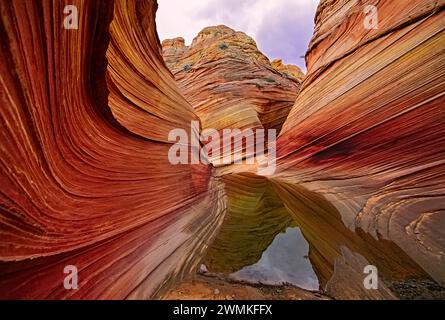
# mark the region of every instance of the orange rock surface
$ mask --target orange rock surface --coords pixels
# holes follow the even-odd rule
[[[315,32],[306,55],[308,71],[297,100],[284,124],[278,143],[278,169],[274,178],[292,185],[298,185],[321,195],[333,205],[340,215],[344,225],[351,230],[363,231],[376,239],[392,241],[437,281],[445,283],[445,195],[445,95],[445,49],[444,1],[368,1],[367,4],[377,6],[379,23],[377,29],[365,29],[363,7],[352,1],[326,1],[321,2],[317,11]],[[331,243],[323,249],[342,255],[339,248]],[[319,241],[316,224],[310,227],[313,241]]]
[[[281,59],[276,59],[271,62],[271,66],[282,74],[282,75],[286,77],[290,77],[294,78],[300,82],[302,81],[304,77],[304,73],[302,72],[300,68],[294,65],[286,64],[288,65],[284,64],[283,63]]]
[[[254,40],[243,32],[238,32],[224,25],[204,28],[195,38],[189,47],[185,46],[183,39],[179,38],[163,41],[164,59],[174,75],[182,92],[187,99],[193,106],[202,122],[203,128],[214,128],[218,130],[225,128],[274,128],[279,130],[296,98],[299,86],[299,79],[284,76],[281,72],[272,66],[268,58],[259,51]]]
[[[194,108],[202,123],[203,130],[209,128],[219,130],[221,137],[220,146],[223,147],[222,130],[234,128],[242,130],[247,129],[275,129],[279,131],[296,98],[301,78],[274,67],[269,60],[258,48],[254,40],[243,32],[238,32],[224,25],[206,27],[196,36],[190,46],[185,46],[183,38],[168,39],[163,41],[163,48],[164,60],[174,75],[183,94]],[[223,156],[223,151],[219,150],[220,157],[212,157],[211,162],[217,167]],[[298,72],[298,67],[293,66],[292,72]]]
[[[208,27],[201,31],[189,47],[181,37],[160,43],[155,27],[156,0],[72,1],[79,13],[79,29],[64,29],[64,6],[60,1],[0,1],[0,182],[0,299],[128,299],[162,297],[168,288],[196,270],[200,261],[217,264],[232,261],[231,267],[244,267],[246,255],[251,265],[284,226],[297,225],[310,247],[308,256],[322,289],[335,298],[392,299],[402,295],[394,289],[405,281],[445,284],[445,49],[445,0],[367,1],[378,8],[378,28],[365,29],[363,5],[351,0],[322,0],[317,10],[315,32],[306,55],[308,73],[304,78],[300,69],[263,56],[252,37],[224,26]],[[172,143],[167,136],[175,127],[190,131],[191,121],[198,121],[201,128],[276,129],[280,132],[277,144],[277,171],[266,177],[255,176],[247,166],[215,166],[200,164],[171,165],[167,156]],[[379,290],[368,290],[363,287],[363,268],[370,263],[379,269]],[[65,266],[77,266],[79,282],[76,291],[64,288]],[[253,228],[256,234],[242,233]]]
[[[24,1],[0,2],[1,76],[1,118],[0,267],[0,298],[76,298],[147,298],[157,294],[168,274],[171,280],[193,267],[199,257],[196,253],[211,239],[222,216],[219,202],[223,192],[218,183],[211,178],[211,168],[203,165],[187,166],[173,166],[168,162],[167,155],[171,143],[166,142],[169,130],[173,128],[190,128],[190,120],[198,120],[195,112],[179,91],[171,74],[163,63],[160,44],[154,25],[156,5],[154,1],[115,1],[114,6],[104,1],[73,1],[79,12],[79,30],[64,30],[62,22],[64,16],[62,2]],[[75,265],[80,273],[78,290],[66,290],[63,285],[65,265]]]

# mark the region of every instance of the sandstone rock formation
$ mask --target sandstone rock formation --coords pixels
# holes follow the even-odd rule
[[[429,273],[437,282],[445,283],[445,210],[445,157],[445,109],[445,53],[444,1],[369,1],[365,4],[377,6],[379,23],[377,29],[365,29],[364,24],[364,6],[353,1],[326,1],[321,2],[317,11],[315,32],[306,55],[308,72],[296,102],[284,124],[278,143],[278,170],[275,179],[313,191],[327,199],[341,216],[343,224],[351,230],[362,231],[380,241],[391,241],[398,246],[417,264]],[[347,259],[339,247],[330,242],[329,246],[341,259]],[[311,229],[314,242],[321,237],[315,234],[319,226],[315,224]],[[281,197],[290,205],[291,200],[281,192]]]
[[[156,4],[152,0],[111,2],[99,1],[75,2],[79,13],[79,30],[63,30],[63,2],[33,1],[1,1],[0,41],[1,115],[0,263],[0,298],[64,298],[145,298],[155,296],[167,278],[172,280],[194,268],[200,257],[199,251],[211,237],[222,217],[223,190],[218,182],[211,178],[211,168],[203,165],[172,166],[166,157],[170,144],[165,141],[171,128],[189,128],[191,120],[198,119],[192,107],[182,96],[162,59],[161,50],[154,23]],[[66,290],[63,285],[66,265],[77,266],[79,283],[77,290]]]
[[[296,98],[302,73],[297,66],[286,66],[274,67],[266,56],[259,51],[254,40],[242,32],[237,32],[225,25],[204,28],[197,36],[189,47],[185,46],[183,39],[179,38],[163,41],[163,47],[164,59],[174,75],[182,92],[195,109],[202,122],[203,128],[253,128],[257,127],[272,128],[279,130]],[[285,77],[281,72],[292,70],[289,77]],[[292,74],[298,74],[298,79],[294,78]]]
[[[283,127],[278,143],[278,171],[270,179],[278,198],[275,202],[279,206],[280,200],[292,215],[311,246],[310,258],[325,290],[339,298],[394,298],[389,288],[395,282],[413,279],[428,281],[430,276],[440,283],[445,282],[444,185],[444,128],[445,116],[442,106],[444,102],[444,58],[443,1],[415,1],[403,6],[391,1],[366,3],[378,7],[379,24],[377,29],[365,29],[365,6],[351,1],[322,1],[317,11],[315,33],[307,53],[308,72],[296,102]],[[197,80],[213,77],[213,71],[202,75],[200,62],[211,52],[219,51],[208,48],[232,32],[221,27],[205,29],[192,43],[191,49],[182,47],[174,57],[171,49],[164,50],[165,59],[192,105],[197,106],[199,117],[220,120],[214,111],[224,107],[202,109],[200,104],[213,81],[201,82]],[[234,229],[245,235],[240,217],[247,219],[253,212],[261,216],[262,208],[257,206],[265,189],[255,189],[256,182],[246,182],[246,176],[236,175],[227,180],[229,217],[206,258],[209,265],[218,260],[232,261],[231,266],[238,266],[235,248],[238,242]],[[377,292],[363,288],[363,269],[368,263],[377,266],[382,281]],[[277,59],[270,65],[282,74],[291,71]],[[216,171],[221,176],[239,171],[234,166]],[[239,251],[249,255],[255,253],[244,248],[249,242],[245,237]],[[184,63],[189,59],[188,70],[180,70],[180,64],[174,64],[175,59]],[[241,206],[240,195],[248,200]],[[207,40],[206,45],[199,47],[199,43]],[[196,62],[192,57],[202,54]],[[241,90],[234,90],[235,94],[243,94]],[[222,59],[219,55],[211,61]],[[296,71],[295,78],[302,79]],[[218,264],[214,270],[221,271]],[[209,68],[216,68],[213,62]]]
[[[282,74],[283,76],[287,77],[291,77],[295,79],[300,82],[302,81],[304,77],[304,73],[302,72],[300,68],[294,65],[286,64],[288,65],[284,64],[283,63],[281,59],[276,59],[271,62],[271,66]]]
[[[0,2],[0,157],[0,298],[43,299],[127,299],[161,297],[169,286],[193,272],[201,261],[230,272],[256,260],[280,230],[290,224],[298,226],[310,247],[308,256],[318,277],[321,288],[334,298],[399,298],[402,283],[445,283],[445,108],[445,24],[445,1],[428,0],[403,2],[370,0],[367,4],[378,7],[379,21],[377,29],[365,29],[363,4],[353,0],[322,0],[317,10],[315,31],[306,56],[308,73],[303,79],[301,71],[278,60],[270,62],[258,49],[253,39],[222,25],[201,30],[189,48],[180,37],[160,44],[155,27],[156,0],[74,1],[79,13],[79,29],[64,29],[64,8],[61,2],[16,0]],[[172,142],[168,141],[169,131],[176,128],[191,129],[191,121],[199,121],[201,128],[277,129],[281,132],[277,144],[277,172],[267,177],[254,176],[245,166],[171,165],[167,156]],[[363,288],[363,267],[373,265],[379,269],[379,286],[376,291]],[[72,290],[64,288],[65,266],[78,268],[78,289]]]
[[[163,41],[163,51],[165,62],[174,75],[183,94],[194,108],[202,123],[203,129],[210,128],[221,131],[226,128],[249,129],[275,129],[279,131],[296,98],[302,74],[298,67],[279,65],[274,67],[266,56],[260,52],[254,40],[243,32],[238,32],[224,25],[204,28],[195,38],[189,47],[185,46],[183,38],[168,39]],[[218,165],[214,160],[213,164]]]
[[[162,48],[163,58],[165,61],[166,65],[170,67],[171,68],[175,66],[180,58],[188,48],[185,44],[185,40],[181,37],[176,37],[178,38],[171,39],[167,39],[162,41]]]

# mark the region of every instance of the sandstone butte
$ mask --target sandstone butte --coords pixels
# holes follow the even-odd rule
[[[272,63],[264,54],[260,52],[254,40],[242,32],[238,32],[224,25],[204,28],[194,39],[190,46],[185,46],[183,38],[168,39],[163,41],[162,45],[165,62],[174,75],[180,89],[185,97],[193,106],[201,122],[202,129],[212,128],[219,131],[221,136],[219,156],[216,160],[222,160],[223,156],[222,130],[227,128],[248,129],[275,129],[279,131],[296,99],[303,73],[297,66],[285,66],[278,60]],[[216,165],[215,161],[211,162]]]
[[[432,280],[445,285],[445,24],[445,1],[368,1],[379,8],[379,28],[364,29],[362,7],[355,1],[321,0],[317,10],[314,34],[306,55],[307,75],[303,76],[300,70],[264,56],[250,37],[222,25],[203,29],[188,48],[180,38],[159,43],[155,23],[156,4],[155,0],[126,1],[75,1],[80,17],[78,30],[63,30],[63,6],[58,2],[16,0],[0,2],[1,173],[0,198],[0,298],[41,299],[128,299],[162,297],[171,286],[195,272],[200,261],[227,270],[224,259],[229,259],[233,267],[243,267],[239,254],[249,253],[247,260],[255,262],[280,226],[297,225],[310,245],[309,258],[319,279],[321,289],[336,298],[396,298],[395,282]],[[215,168],[211,165],[170,165],[167,156],[170,145],[168,132],[176,127],[190,130],[191,120],[200,121],[201,128],[274,128],[280,132],[277,144],[277,171],[269,177],[255,176],[248,167],[244,173],[232,166]],[[363,266],[370,264],[378,266],[380,283],[378,291],[363,289]],[[78,266],[79,289],[67,291],[63,286],[65,265]],[[266,231],[262,221],[276,219],[276,230]],[[256,235],[243,233],[243,226],[258,224]]]

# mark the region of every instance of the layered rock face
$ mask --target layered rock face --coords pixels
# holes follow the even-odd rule
[[[163,61],[154,22],[156,3],[150,0],[138,1],[87,1],[73,1],[79,13],[79,29],[63,29],[64,7],[60,1],[2,1],[0,31],[1,122],[0,257],[0,298],[57,299],[103,298],[114,299],[151,297],[157,294],[167,278],[171,281],[194,268],[202,248],[212,237],[222,217],[223,193],[219,183],[211,178],[211,168],[203,165],[174,166],[169,163],[167,156],[170,145],[167,141],[169,129],[178,128],[189,129],[191,120],[198,120],[194,110],[181,94]],[[78,269],[78,290],[64,289],[64,268],[70,264]]]
[[[201,120],[203,129],[215,129],[222,134],[222,129],[276,129],[278,133],[296,98],[302,76],[301,70],[295,66],[285,66],[277,60],[274,66],[265,55],[259,51],[254,40],[242,32],[238,32],[224,25],[205,28],[199,33],[188,48],[184,43],[184,39],[180,38],[163,40],[163,53],[165,61],[175,77],[182,92],[195,109],[197,114]],[[218,157],[211,162],[218,167],[220,158]],[[221,149],[218,153],[222,156],[223,153]],[[219,145],[224,145],[222,140]]]
[[[249,264],[249,259],[240,259],[240,255],[253,257],[263,250],[258,243],[249,249],[250,241],[243,227],[255,230],[247,220],[251,219],[259,222],[257,233],[264,233],[257,238],[267,241],[281,228],[278,223],[276,232],[269,232],[264,222],[275,208],[285,207],[302,231],[311,248],[309,257],[316,271],[323,289],[337,298],[395,298],[393,291],[397,283],[410,279],[429,282],[431,277],[443,285],[445,278],[444,250],[445,246],[444,222],[444,124],[444,57],[443,2],[413,2],[402,7],[396,2],[368,2],[377,7],[378,25],[376,29],[365,29],[366,6],[350,1],[322,1],[317,11],[315,33],[307,53],[308,72],[296,101],[284,125],[278,141],[278,170],[269,180],[273,189],[263,179],[234,174],[224,179],[229,197],[227,218],[205,261],[217,271],[238,269]],[[212,28],[203,30],[189,48],[184,48],[183,41],[170,40],[164,44],[164,57],[192,104],[201,108],[202,95],[209,95],[209,88],[214,82],[200,82],[201,59],[205,60],[211,47],[224,32]],[[378,290],[367,290],[363,285],[363,270],[368,265],[376,265],[381,280]],[[200,118],[219,119],[214,110],[225,109],[222,105],[217,109],[201,109]],[[281,73],[292,74],[292,69],[277,60],[270,65]],[[264,197],[270,193],[278,196],[264,211]],[[239,171],[238,166],[218,170],[219,176]],[[195,63],[189,50],[200,57],[195,70],[191,66]],[[198,47],[199,41],[207,41],[207,46]],[[301,75],[295,71],[292,78],[301,79]],[[206,73],[208,79],[214,74],[210,71]],[[174,49],[170,43],[179,43]],[[404,292],[395,292],[400,297]]]
[[[302,73],[297,66],[286,66],[281,63],[272,64],[266,56],[259,51],[254,40],[242,32],[237,32],[225,25],[204,28],[197,36],[189,47],[185,46],[183,38],[179,38],[163,41],[163,52],[166,63],[174,75],[182,92],[195,109],[202,122],[203,128],[214,128],[218,130],[225,128],[271,128],[280,129],[296,98]]]
[[[310,246],[308,256],[322,289],[335,298],[395,298],[401,294],[396,290],[408,280],[417,283],[445,282],[445,159],[445,29],[445,1],[369,1],[365,4],[377,6],[378,28],[365,29],[364,4],[350,0],[323,0],[317,10],[315,32],[306,56],[308,72],[304,79],[300,69],[263,56],[252,38],[222,25],[203,29],[188,48],[181,37],[159,43],[155,23],[155,0],[73,1],[79,13],[79,29],[64,29],[64,6],[59,2],[17,0],[0,2],[0,135],[0,298],[51,299],[122,299],[162,297],[166,287],[195,271],[200,260],[219,272],[232,272],[257,261],[276,235],[288,226],[297,226]],[[167,157],[171,146],[169,131],[180,128],[192,133],[192,120],[203,129],[278,129],[277,171],[266,178],[249,173],[246,166],[190,164],[172,165]],[[364,269],[368,264],[378,268],[378,290],[364,288]],[[64,287],[67,265],[78,269],[78,287],[75,291]]]
[[[444,209],[445,167],[445,109],[445,58],[444,1],[367,1],[366,5],[375,5],[378,13],[378,26],[374,29],[366,29],[364,7],[353,1],[321,1],[317,11],[315,32],[306,55],[308,71],[297,100],[284,124],[278,143],[278,169],[275,179],[318,193],[330,202],[341,217],[343,224],[350,230],[362,231],[378,240],[388,240],[394,243],[436,280],[443,284],[445,280],[445,213]],[[349,260],[339,246],[330,241],[322,251],[334,253],[347,265]],[[306,233],[313,243],[320,240],[315,223]],[[283,193],[279,193],[290,208],[296,202]],[[375,261],[377,268],[382,265]],[[332,257],[329,264],[334,265]]]
[[[271,66],[282,74],[283,76],[288,77],[292,77],[295,79],[299,82],[300,82],[304,79],[304,74],[299,67],[289,64],[283,64],[282,60],[280,59],[276,59],[271,62]]]

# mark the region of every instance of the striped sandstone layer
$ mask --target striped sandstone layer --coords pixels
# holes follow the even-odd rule
[[[166,289],[194,271],[201,260],[231,271],[255,262],[277,233],[288,225],[299,227],[310,248],[308,257],[324,291],[334,298],[391,299],[400,296],[400,283],[445,283],[445,108],[445,1],[366,1],[378,8],[379,22],[378,29],[364,29],[364,3],[351,0],[322,0],[317,10],[315,31],[306,56],[308,73],[304,78],[295,68],[264,57],[251,37],[223,26],[205,28],[188,48],[179,37],[160,44],[155,27],[155,0],[71,1],[79,10],[79,30],[63,29],[64,8],[60,2],[15,0],[0,2],[0,156],[0,298],[55,299],[126,299],[162,297]],[[167,155],[171,146],[167,134],[176,127],[190,131],[190,121],[199,121],[201,128],[274,128],[280,131],[277,147],[277,171],[268,177],[253,176],[245,166],[170,165]],[[363,267],[371,263],[379,271],[379,290],[366,290],[363,285]],[[78,290],[66,290],[63,286],[67,264],[78,267]]]
[[[303,74],[297,66],[284,65],[277,60],[273,63],[258,49],[254,40],[243,32],[239,32],[223,25],[204,28],[196,36],[190,46],[186,46],[183,38],[168,39],[163,41],[163,53],[165,62],[172,72],[180,88],[184,95],[194,108],[202,123],[202,129],[215,129],[220,132],[221,140],[219,146],[223,146],[222,129],[276,129],[278,133],[291,108],[295,101]],[[216,156],[211,158],[213,165],[218,166],[220,158]],[[219,150],[219,154],[223,159],[223,151]]]
[[[79,11],[79,30],[63,29],[64,7],[60,1],[1,1],[0,42],[1,133],[0,246],[0,298],[52,299],[147,298],[157,295],[167,279],[179,278],[193,269],[206,243],[210,241],[223,215],[224,191],[218,181],[211,177],[211,168],[203,165],[187,166],[173,166],[168,161],[168,131],[176,127],[189,129],[191,120],[198,120],[194,110],[179,91],[173,78],[163,62],[154,20],[157,5],[153,0],[128,1],[72,1]],[[63,285],[66,265],[77,266],[79,283],[77,290],[66,290]]]
[[[376,5],[378,12],[378,29],[364,28],[364,6],[354,1],[326,1],[321,2],[317,10],[315,31],[306,56],[308,72],[298,97],[283,127],[278,142],[278,169],[273,179],[289,186],[299,186],[316,193],[331,203],[348,229],[363,232],[379,241],[391,241],[437,281],[443,285],[445,281],[445,115],[445,20],[444,1],[367,1],[367,5]],[[332,240],[317,248],[325,258],[330,251],[347,265],[350,257]],[[320,242],[319,225],[314,223],[308,241]],[[296,204],[296,200],[282,192],[277,192],[289,208]],[[349,286],[341,277],[337,272],[339,287]],[[377,260],[376,267],[384,268]],[[331,284],[336,282],[335,273]],[[328,264],[334,265],[332,257]],[[399,265],[403,269],[404,261]]]

